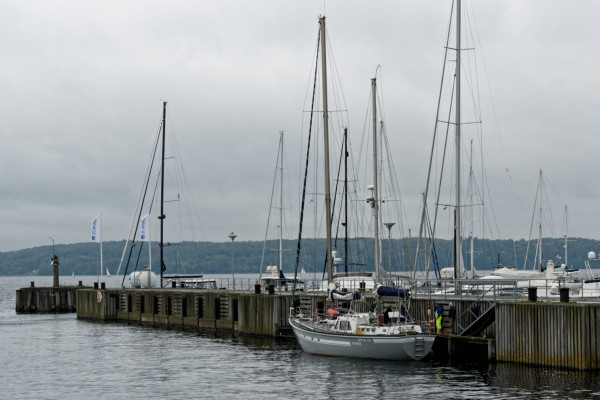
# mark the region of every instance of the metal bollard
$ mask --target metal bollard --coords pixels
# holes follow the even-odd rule
[[[560,302],[563,303],[568,303],[569,301],[569,288],[563,287],[559,289],[560,295]]]
[[[537,302],[537,287],[529,287],[528,290],[528,300],[531,302]]]

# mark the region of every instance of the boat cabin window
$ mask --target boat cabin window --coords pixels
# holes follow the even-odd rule
[[[338,330],[343,331],[348,331],[351,329],[349,321],[338,321]]]

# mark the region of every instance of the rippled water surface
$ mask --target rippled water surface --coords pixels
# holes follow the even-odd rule
[[[186,332],[161,330],[131,325],[100,323],[78,320],[74,314],[52,315],[15,315],[15,289],[28,286],[32,277],[0,277],[0,363],[2,382],[0,398],[13,399],[117,399],[264,398],[341,399],[347,398],[424,399],[600,398],[600,373],[567,371],[518,366],[510,364],[472,365],[425,362],[404,363],[319,357],[303,353],[294,342],[251,338],[217,337]],[[36,286],[51,285],[52,277],[35,277]],[[84,284],[92,284],[94,277],[83,277]]]

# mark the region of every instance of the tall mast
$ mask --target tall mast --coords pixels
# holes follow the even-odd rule
[[[282,130],[280,133],[280,186],[280,199],[279,226],[280,230],[279,243],[279,267],[278,275],[279,277],[282,269],[283,256],[282,258],[283,251],[282,247],[283,235],[283,182],[283,137],[284,133]],[[278,286],[280,286],[280,282],[278,279]]]
[[[541,271],[543,265],[542,250],[542,207],[543,185],[543,178],[542,171],[540,168],[539,175],[539,189],[540,197],[539,195],[540,200],[539,205],[539,235],[538,244],[539,264],[539,270]]]
[[[324,143],[325,169],[325,208],[326,218],[327,240],[327,254],[328,276],[328,283],[332,282],[333,278],[332,259],[332,246],[331,239],[332,235],[331,228],[331,207],[330,184],[329,148],[328,127],[328,112],[327,89],[326,47],[326,40],[325,17],[319,17],[321,43],[322,65],[322,80],[323,102],[323,116],[324,132],[323,137]]]
[[[461,53],[461,0],[457,0],[456,29],[456,109],[455,126],[456,132],[455,136],[456,166],[456,231],[455,235],[456,245],[455,272],[457,278],[463,278],[464,275],[462,257],[461,228],[461,155],[460,149],[461,141]]]
[[[162,149],[161,172],[161,191],[160,214],[159,218],[160,220],[160,287],[163,288],[163,274],[166,269],[164,262],[164,246],[163,248],[164,240],[164,225],[164,221],[165,217],[164,212],[164,188],[165,147],[166,118],[166,110],[167,102],[163,102],[163,108],[162,131]]]
[[[374,226],[374,245],[375,261],[376,283],[379,283],[380,255],[379,238],[378,227],[379,229],[378,184],[378,169],[377,146],[377,120],[376,97],[376,78],[371,78],[372,90],[372,98],[373,120],[373,177],[374,181],[373,200]]]
[[[564,244],[564,250],[565,248],[564,255],[564,263],[567,268],[568,268],[568,255],[567,244],[568,228],[567,224],[568,222],[567,205],[565,205],[565,225]]]
[[[473,159],[473,141],[471,138],[470,143],[470,154],[469,183],[470,193],[469,192],[470,201],[470,258],[471,278],[475,278],[474,259],[474,240],[473,236],[474,224],[474,209],[473,196],[474,188],[473,165],[472,167]]]
[[[348,170],[347,164],[348,158],[349,152],[348,154],[347,135],[347,127],[344,130],[344,168],[345,172],[344,185],[345,210],[344,223],[345,230],[344,243],[344,247],[345,255],[344,253],[345,267],[345,273],[348,273],[348,178],[347,174]]]

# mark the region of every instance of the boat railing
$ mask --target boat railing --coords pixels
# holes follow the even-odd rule
[[[286,279],[283,281],[274,281],[269,285],[265,285],[260,279],[254,278],[237,278],[233,279],[229,277],[227,278],[212,278],[216,283],[216,289],[221,290],[250,291],[255,292],[257,283],[261,288],[261,292],[268,292],[268,286],[272,285],[274,293],[281,292],[291,292],[293,288],[293,279]],[[307,290],[307,283],[298,279],[295,289],[297,291],[303,291]]]
[[[502,283],[496,283],[489,286],[479,293],[475,299],[470,303],[469,307],[456,317],[456,324],[458,328],[458,332],[465,332],[467,328],[473,325],[481,318],[486,315],[489,310],[495,306],[497,299],[498,285],[502,285]],[[516,288],[516,282],[512,282],[514,288]]]
[[[411,295],[412,298],[428,298],[432,297],[446,299],[462,299],[465,297],[472,298],[476,296],[492,297],[494,300],[499,297],[506,299],[515,298],[519,297],[519,288],[516,280],[499,279],[495,280],[467,279],[446,280],[428,279],[417,279],[412,286],[413,288]]]
[[[415,279],[411,286],[411,298],[418,298],[455,299],[471,299],[480,295],[487,298],[511,300],[518,300],[528,296],[530,289],[535,288],[536,297],[545,298],[554,298],[559,297],[559,289],[567,287],[571,290],[571,297],[583,297],[591,295],[583,290],[583,281],[576,281],[570,282],[564,279],[460,279],[448,280],[426,279]]]
[[[567,287],[570,289],[570,297],[590,297],[590,290],[585,291],[583,286],[584,280],[572,281],[561,279],[529,279],[525,280],[513,279],[459,279],[449,280],[427,279],[416,279],[411,281],[404,279],[398,279],[384,283],[384,285],[397,289],[408,290],[412,299],[424,299],[433,298],[438,299],[457,300],[461,299],[470,300],[481,297],[490,298],[494,301],[500,298],[507,300],[518,300],[528,296],[531,288],[536,288],[536,297],[543,298],[559,298],[559,289]],[[267,293],[269,289],[257,278],[235,278],[235,286],[231,277],[213,278],[217,290],[255,291],[257,283],[261,285],[261,291]],[[295,290],[300,292],[323,293],[328,293],[327,282],[319,279],[305,279],[297,282]],[[343,287],[336,288],[341,293],[347,292],[370,293],[376,292],[371,282],[369,286],[359,281],[348,281],[343,283]],[[273,293],[292,292],[294,284],[291,278],[283,282],[273,282]]]

